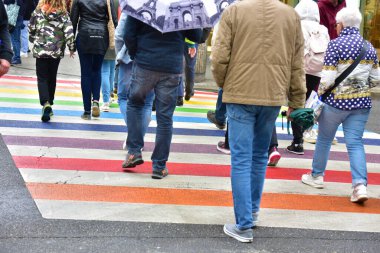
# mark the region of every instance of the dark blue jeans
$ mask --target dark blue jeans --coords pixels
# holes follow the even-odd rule
[[[84,108],[84,112],[91,112],[91,106],[92,100],[99,101],[100,97],[101,79],[101,69],[104,57],[104,55],[92,54],[84,54],[81,48],[81,45],[79,39],[77,39],[77,48],[80,61],[81,73],[81,85]]]
[[[222,88],[219,88],[218,93],[217,102],[216,104],[215,117],[218,122],[222,124],[226,122],[226,104],[222,102],[222,98],[223,90]]]
[[[185,90],[186,94],[194,94],[194,85],[195,73],[195,69],[197,54],[193,57],[190,57],[189,52],[188,54],[189,47],[187,43],[185,43],[184,51],[185,65],[185,70],[184,68],[185,76]],[[196,43],[195,47],[198,49],[198,45]]]
[[[21,61],[20,55],[21,45],[21,29],[23,25],[23,20],[17,20],[16,25],[12,33],[11,34],[11,39],[14,55],[12,59],[12,61]]]
[[[154,88],[155,94],[156,117],[157,123],[155,147],[151,157],[153,164],[153,170],[158,171],[163,170],[166,166],[169,154],[172,136],[173,122],[173,115],[176,104],[177,92],[180,76],[180,74],[174,74],[152,71],[141,68],[133,63],[131,81],[128,96],[127,109],[127,124],[128,130],[127,145],[129,154],[141,154],[141,149],[144,145],[144,130],[145,108],[146,98]]]

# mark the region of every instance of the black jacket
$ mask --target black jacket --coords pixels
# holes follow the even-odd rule
[[[201,42],[202,36],[202,29],[196,29],[181,31],[162,33],[148,25],[128,15],[126,23],[124,39],[130,56],[141,68],[153,71],[175,74],[181,74],[183,71],[183,61],[185,38],[186,38],[197,43]]]
[[[4,59],[8,61],[8,62],[12,62],[11,61],[13,54],[11,47],[10,35],[8,31],[8,20],[4,5],[2,1],[0,1],[0,52],[0,59]]]
[[[83,53],[92,54],[99,54],[104,55],[107,49],[109,44],[109,40],[107,24],[109,19],[108,14],[107,4],[107,0],[74,0],[72,5],[71,14],[71,18],[73,26],[74,36],[78,30],[77,38],[79,38],[80,42],[80,48]],[[115,9],[113,5],[113,1],[110,1],[111,5],[112,14],[112,18],[115,28],[117,25],[117,15]]]
[[[23,0],[24,2],[25,10],[24,14],[23,19],[29,21],[31,17],[31,15],[35,9],[37,5],[35,0]]]
[[[4,4],[14,4],[15,2],[16,1],[17,5],[21,6],[20,7],[18,15],[18,19],[16,20],[21,21],[25,20],[24,19],[25,9],[24,0],[8,0],[4,0]]]

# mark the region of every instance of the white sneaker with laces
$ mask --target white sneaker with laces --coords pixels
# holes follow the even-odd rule
[[[353,189],[353,191],[351,195],[351,202],[356,203],[362,203],[368,200],[367,188],[366,186],[362,184],[357,184]]]
[[[308,143],[315,144],[317,140],[317,133],[316,131],[312,129],[313,130],[306,131],[304,132],[303,137],[304,141]]]
[[[301,181],[305,184],[311,186],[315,188],[320,189],[324,188],[323,181],[323,176],[319,176],[315,177],[310,173],[302,175]]]
[[[105,112],[109,112],[110,108],[110,103],[109,102],[105,102],[105,104],[104,102],[101,108],[102,111]]]

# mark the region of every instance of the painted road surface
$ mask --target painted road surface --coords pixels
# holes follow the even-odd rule
[[[151,180],[151,157],[154,145],[156,121],[154,115],[146,136],[143,157],[146,163],[125,172],[121,166],[127,152],[121,149],[126,135],[126,128],[116,103],[108,113],[102,113],[99,119],[84,121],[80,117],[83,110],[79,80],[62,80],[58,82],[53,117],[50,123],[42,123],[40,119],[41,108],[39,104],[36,78],[8,76],[0,80],[0,131],[27,186],[43,217],[49,219],[97,220],[205,224],[234,223],[230,179],[230,156],[220,153],[216,149],[216,144],[224,138],[224,131],[216,129],[206,118],[207,111],[215,108],[216,93],[197,91],[194,97],[182,107],[177,107],[174,118],[174,133],[168,165],[170,175],[163,180]],[[291,138],[282,127],[280,116],[276,123],[282,157],[277,167],[268,167],[259,226],[352,231],[380,232],[380,135],[366,131],[364,135],[364,141],[367,157],[370,200],[363,205],[352,204],[349,200],[351,189],[351,178],[348,158],[341,127],[337,134],[339,144],[333,145],[325,178],[325,189],[314,189],[299,182],[301,175],[310,170],[315,145],[305,143],[305,155],[301,156],[288,153],[283,149],[291,143]]]

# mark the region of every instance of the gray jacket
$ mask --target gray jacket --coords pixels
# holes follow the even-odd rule
[[[122,63],[127,64],[132,61],[131,60],[128,54],[126,45],[125,44],[124,40],[126,19],[127,19],[127,14],[123,12],[120,17],[117,28],[116,27],[115,34],[115,41],[116,59],[117,63]]]

